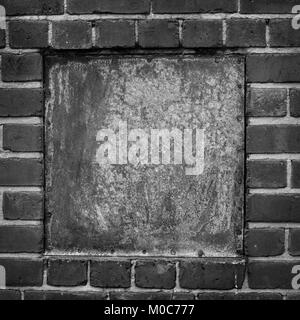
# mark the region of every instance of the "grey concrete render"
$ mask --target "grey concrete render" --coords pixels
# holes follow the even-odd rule
[[[47,250],[104,254],[116,253],[138,255],[146,252],[151,255],[178,256],[198,256],[200,251],[207,256],[235,257],[242,244],[241,232],[243,216],[244,178],[244,61],[237,57],[204,57],[194,56],[178,57],[140,57],[128,58],[119,56],[106,58],[77,56],[68,59],[58,56],[47,57],[46,146],[46,207],[48,219],[47,224]],[[149,161],[151,151],[144,162],[135,164],[128,162],[121,164],[100,165],[97,156],[101,143],[96,139],[102,129],[111,129],[118,137],[119,122],[126,122],[128,133],[133,129],[140,129],[150,136],[151,129],[170,130],[200,129],[204,136],[204,169],[193,175],[187,175],[187,163],[155,165]],[[124,140],[130,149],[131,143]]]

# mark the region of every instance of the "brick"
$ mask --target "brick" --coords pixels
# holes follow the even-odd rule
[[[198,300],[229,300],[282,300],[283,296],[279,293],[250,292],[248,293],[239,292],[235,293],[219,292],[212,292],[210,293],[199,293],[197,297]]]
[[[248,126],[247,131],[247,152],[255,154],[264,153],[300,153],[300,126],[292,125],[254,125],[252,126]]]
[[[44,233],[43,226],[0,226],[0,253],[39,253],[43,251],[43,239]]]
[[[39,152],[43,151],[43,127],[39,125],[19,125],[9,124],[3,126],[3,149],[12,151],[17,152]]]
[[[285,229],[269,229],[265,228],[263,229],[254,229],[248,230],[246,237],[246,255],[253,257],[262,257],[277,256],[283,254],[285,249]]]
[[[214,20],[205,20],[201,21],[197,20],[187,20],[183,22],[183,27],[182,31],[183,35],[183,47],[189,48],[206,47],[223,47],[222,25],[222,21]]]
[[[279,195],[254,194],[247,197],[247,220],[253,222],[289,222],[300,223],[300,195],[291,194]]]
[[[273,47],[291,47],[296,46],[296,47],[300,46],[300,43],[299,30],[295,30],[292,26],[291,21],[291,19],[275,19],[270,21],[270,46]]]
[[[247,56],[246,60],[247,66],[247,82],[274,82],[276,83],[281,82],[300,82],[300,74],[298,71],[300,67],[300,55],[287,55],[272,55],[255,54]]]
[[[44,48],[48,47],[48,25],[49,25],[47,21],[11,21],[9,24],[9,42],[11,48]]]
[[[296,301],[300,300],[300,293],[294,292],[296,293],[288,293],[286,297],[286,300],[296,300]]]
[[[84,0],[86,1],[78,0],[67,0],[67,9],[68,13],[73,14],[78,14],[101,13],[112,13],[129,14],[146,13],[150,13],[150,0],[100,0],[102,1],[96,0]]]
[[[250,289],[292,289],[292,279],[296,275],[292,274],[292,270],[295,265],[299,265],[299,262],[285,261],[253,261],[248,263],[248,281]]]
[[[12,158],[10,159],[0,159],[0,186],[43,186],[43,167],[42,160],[36,159],[22,159]]]
[[[292,161],[292,187],[295,188],[300,188],[300,161]]]
[[[180,0],[153,0],[153,13],[177,13],[181,14],[186,13],[211,13],[224,12],[228,13],[237,12],[237,1],[233,0],[196,0],[192,1]]]
[[[181,301],[188,300],[195,300],[195,298],[194,294],[190,293],[183,293],[175,292],[177,293],[173,293],[172,298],[172,300],[177,300]]]
[[[188,261],[188,260],[180,262],[180,272],[179,279],[181,287],[187,289],[206,289],[227,290],[237,288],[241,288],[244,280],[244,270],[245,266],[244,262],[240,261],[226,261],[210,260],[200,259],[199,261],[193,260]]]
[[[75,292],[53,291],[44,291],[30,290],[26,290],[24,293],[24,300],[106,300],[107,298],[107,294],[102,292]]]
[[[43,220],[43,194],[39,192],[4,192],[3,197],[3,215],[4,219],[9,220]]]
[[[48,273],[47,284],[54,286],[77,286],[86,285],[87,281],[87,261],[72,260],[50,260],[48,263]]]
[[[64,10],[64,0],[0,0],[0,5],[4,6],[6,10],[6,14],[9,16],[32,15],[46,15],[63,14]]]
[[[135,47],[135,23],[132,21],[119,20],[115,21],[110,21],[104,20],[96,23],[96,46],[102,48],[111,48],[115,47],[126,48]]]
[[[39,81],[43,79],[43,71],[42,56],[37,53],[30,53],[26,54],[22,54],[18,55],[12,54],[6,54],[2,55],[2,80],[6,82],[20,81],[24,82],[29,81]]]
[[[290,92],[290,110],[291,116],[296,117],[300,117],[300,90],[298,89],[291,89]]]
[[[152,301],[159,300],[170,300],[172,299],[172,295],[171,293],[163,292],[111,292],[110,295],[110,300],[154,300]]]
[[[231,47],[266,47],[266,22],[263,20],[241,19],[231,19],[227,21],[226,42],[226,46]]]
[[[0,301],[4,301],[17,300],[21,300],[21,292],[17,290],[0,290]]]
[[[139,45],[143,48],[164,48],[179,47],[179,27],[178,22],[174,21],[158,20],[148,20],[139,22],[138,26],[139,30]]]
[[[286,89],[258,88],[251,88],[249,87],[247,91],[247,116],[256,117],[281,117],[286,116],[287,112],[287,93]]]
[[[253,161],[248,161],[247,165],[248,169],[247,176],[247,182],[248,187],[253,188],[282,188],[287,186],[287,166],[285,161],[267,160],[251,160]]]
[[[92,26],[90,22],[84,21],[57,21],[52,23],[52,46],[56,49],[87,49],[92,47]]]
[[[4,48],[6,45],[6,39],[5,30],[1,29],[0,30],[0,48]]]
[[[290,255],[295,256],[300,256],[300,229],[291,229],[289,232],[289,248],[288,248]]]
[[[90,280],[91,286],[97,287],[110,288],[129,288],[131,284],[131,261],[91,261],[91,269]]]
[[[296,0],[284,0],[286,1],[279,0],[241,0],[241,7],[240,12],[243,13],[248,13],[252,14],[259,13],[268,14],[266,13],[273,14],[277,13],[282,14],[290,14],[293,6],[297,5],[300,3]]]
[[[41,260],[18,259],[4,258],[0,258],[0,265],[4,266],[6,270],[6,286],[11,287],[20,287],[37,286],[41,286],[43,283],[43,261]]]
[[[176,284],[176,271],[175,264],[171,262],[167,261],[138,261],[136,265],[135,270],[136,286],[142,288],[165,289],[173,289]]]
[[[0,116],[4,117],[8,116],[12,117],[31,116],[43,116],[43,89],[0,89]]]

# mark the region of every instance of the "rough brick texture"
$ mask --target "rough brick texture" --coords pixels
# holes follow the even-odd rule
[[[2,80],[6,82],[21,81],[38,81],[42,80],[43,74],[42,56],[37,53],[30,53],[26,54],[19,54],[21,55],[13,54],[8,54],[2,55]]]
[[[247,205],[247,220],[253,222],[291,222],[300,223],[300,195],[292,194],[288,195],[276,195],[258,194],[248,196]]]
[[[47,15],[62,14],[64,10],[64,0],[0,0],[0,5],[4,6],[6,10],[6,14],[10,16],[31,15]]]
[[[296,117],[300,117],[300,90],[298,89],[294,89],[290,90],[290,110],[291,116]]]
[[[43,127],[39,125],[3,125],[3,149],[18,152],[39,152],[43,151]]]
[[[248,187],[253,188],[282,188],[287,186],[287,166],[286,162],[282,161],[272,160],[258,160],[256,161],[248,161],[247,168],[248,168],[247,177]]]
[[[153,12],[156,13],[205,13],[228,12],[237,12],[237,0],[196,0],[192,1],[180,0],[153,0]]]
[[[8,116],[12,117],[31,116],[41,116],[43,113],[43,89],[0,89],[0,116],[4,117]]]
[[[284,20],[280,19],[275,19],[270,21],[270,45],[273,47],[287,47],[300,46],[300,39],[298,30],[295,30],[292,26],[291,19],[286,19]]]
[[[289,235],[289,253],[293,256],[300,256],[300,229],[291,229]]]
[[[37,159],[22,159],[12,158],[10,159],[0,159],[0,186],[41,186],[43,183],[43,168],[42,161]]]
[[[248,13],[252,14],[259,13],[265,14],[263,13],[277,13],[282,14],[286,13],[287,14],[291,13],[291,11],[292,7],[299,4],[296,0],[284,0],[286,1],[278,0],[241,0],[241,13]]]
[[[75,292],[53,291],[42,291],[26,290],[24,293],[24,300],[65,300],[106,300],[107,298],[107,294],[102,292]]]
[[[143,48],[170,48],[179,46],[179,35],[178,22],[174,21],[154,20],[150,20],[148,21],[143,21],[139,22],[139,45]]]
[[[131,265],[130,261],[91,261],[91,271],[90,278],[91,286],[97,287],[110,288],[126,288],[130,287],[131,281]]]
[[[182,35],[183,39],[183,47],[189,48],[193,48],[202,47],[202,48],[209,47],[219,47],[223,46],[222,29],[222,22],[214,20],[209,21],[188,20],[183,23]]]
[[[39,253],[43,251],[44,233],[43,226],[0,226],[0,253]]]
[[[52,46],[56,49],[87,49],[92,47],[92,28],[91,23],[84,21],[56,21],[58,22],[53,22],[52,27]]]
[[[287,294],[286,299],[287,300],[298,300],[296,301],[300,300],[300,294],[296,292],[294,292]]]
[[[247,152],[255,154],[256,153],[300,153],[300,126],[296,126],[276,125],[277,126],[269,125],[265,126],[261,125],[255,125],[253,126],[249,126],[247,132]]]
[[[110,295],[110,300],[151,300],[149,301],[156,300],[171,300],[172,298],[172,294],[167,292],[112,292]]]
[[[13,21],[9,23],[9,43],[11,48],[46,48],[48,45],[48,25],[49,25],[47,21]]]
[[[300,82],[300,75],[298,71],[300,66],[300,55],[270,55],[256,54],[254,55],[249,55],[247,58],[247,80],[250,82]]]
[[[201,293],[197,295],[197,300],[213,301],[228,300],[283,300],[283,295],[279,293],[250,292],[246,293],[235,293],[214,292],[210,293]]]
[[[252,229],[247,232],[246,238],[246,255],[254,257],[273,256],[277,256],[283,254],[284,251],[285,231],[284,229]]]
[[[266,24],[264,20],[237,19],[232,19],[227,22],[226,46],[231,47],[264,47],[266,44]]]
[[[1,29],[0,32],[0,48],[4,48],[6,45],[6,39],[5,30]]]
[[[120,20],[118,21],[100,21],[96,23],[96,47],[105,48],[117,48],[115,47],[124,48],[129,48],[135,46],[135,25],[134,21],[128,21]]]
[[[76,286],[85,285],[87,282],[87,261],[69,260],[50,260],[48,264],[48,275],[47,284],[54,286]]]
[[[248,88],[247,93],[247,115],[253,117],[281,117],[286,116],[287,112],[287,89],[257,88]]]
[[[4,192],[3,197],[3,215],[4,219],[9,220],[42,220],[44,215],[43,210],[44,209],[43,204],[43,197],[42,193],[38,192]]]
[[[292,161],[292,187],[296,188],[300,188],[300,161]]]
[[[244,278],[244,268],[245,266],[243,262],[234,261],[207,261],[204,259],[200,261],[180,261],[180,272],[179,279],[181,287],[187,289],[214,289],[227,290],[237,288],[241,288]]]
[[[172,296],[172,300],[177,300],[181,301],[186,300],[194,300],[195,298],[194,294],[190,293],[174,293]]]
[[[0,301],[6,301],[17,300],[21,300],[21,292],[17,290],[0,290]]]
[[[42,260],[33,260],[18,258],[12,259],[14,258],[0,258],[0,265],[4,267],[6,271],[6,286],[11,287],[22,287],[41,286],[43,282],[43,265],[44,265]]]
[[[100,13],[121,13],[125,14],[144,13],[150,13],[150,0],[100,0],[102,1],[96,0],[87,0],[83,1],[79,0],[67,0],[67,9],[68,13],[73,14],[77,14]]]
[[[174,262],[164,261],[142,261],[137,263],[135,270],[136,282],[137,287],[144,288],[167,289],[172,289],[175,287],[176,275],[175,265]]]
[[[292,272],[293,267],[300,263],[289,261],[254,261],[248,263],[248,281],[250,289],[292,289],[292,280],[294,276]]]

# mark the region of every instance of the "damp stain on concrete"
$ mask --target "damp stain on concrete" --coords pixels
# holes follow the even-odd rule
[[[48,77],[47,81],[46,128],[46,178],[47,242],[48,250],[108,254],[112,253],[136,254],[197,256],[200,250],[204,256],[236,256],[240,246],[243,210],[244,148],[244,93],[243,89],[244,75],[244,65],[240,58],[232,57],[190,57],[142,57],[130,58],[118,57],[108,58],[86,57],[75,58],[51,57],[47,59]],[[205,133],[204,172],[196,176],[188,176],[185,172],[185,165],[99,165],[95,159],[99,144],[96,140],[97,131],[107,128],[117,131],[120,121],[126,121],[129,129],[149,129],[177,128],[181,130],[196,128],[203,129]]]

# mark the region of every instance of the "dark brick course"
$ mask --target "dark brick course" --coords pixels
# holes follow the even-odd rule
[[[253,161],[248,161],[247,166],[248,170],[247,175],[247,181],[248,187],[253,188],[282,188],[287,186],[287,165],[285,161],[267,160],[251,160]]]
[[[4,219],[9,220],[42,220],[44,215],[43,208],[44,210],[43,201],[43,194],[39,192],[4,192],[3,197],[3,213]]]
[[[144,288],[167,289],[174,289],[176,282],[176,271],[174,262],[166,261],[141,261],[137,263],[135,269],[136,283],[137,287]]]
[[[43,77],[43,71],[42,56],[37,53],[29,53],[25,54],[19,54],[21,55],[13,54],[6,54],[2,55],[2,80],[5,82],[16,82],[41,81]]]
[[[47,281],[49,285],[56,286],[75,286],[86,285],[87,281],[87,261],[72,260],[50,260],[48,263],[48,279]]]
[[[224,290],[228,290],[236,288],[241,288],[242,284],[244,280],[244,268],[245,266],[243,262],[238,262],[214,261],[202,259],[201,261],[190,261],[186,260],[180,262],[180,274],[179,279],[181,287],[187,289],[207,289]]]
[[[110,288],[126,288],[130,287],[131,283],[131,261],[91,261],[91,271],[90,278],[91,286],[97,287]]]
[[[252,229],[248,231],[246,237],[246,256],[259,257],[277,256],[283,254],[285,249],[285,229]]]
[[[43,113],[43,89],[0,89],[0,116],[4,117],[8,116],[12,117],[31,116],[41,116]]]

